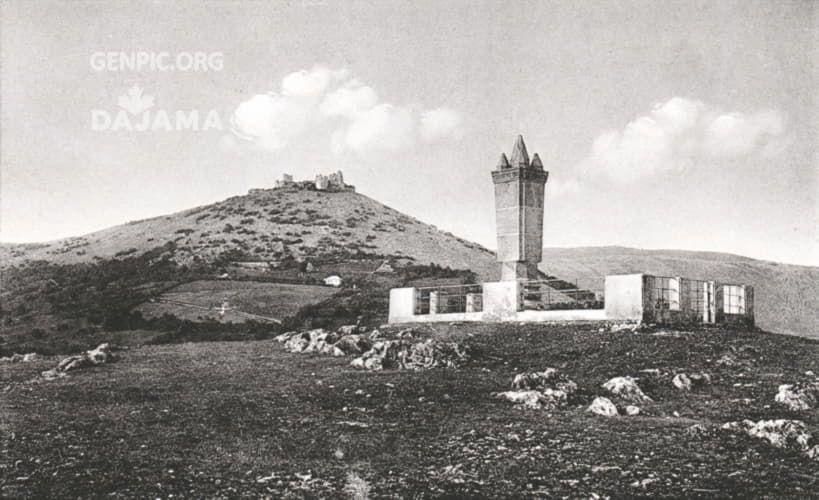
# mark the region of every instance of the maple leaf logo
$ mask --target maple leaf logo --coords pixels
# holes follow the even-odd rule
[[[122,108],[134,115],[138,115],[151,108],[154,106],[154,100],[153,96],[143,95],[143,90],[135,83],[126,93],[127,94],[118,97],[117,104]]]

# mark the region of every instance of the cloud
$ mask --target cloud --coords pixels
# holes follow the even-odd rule
[[[780,153],[787,141],[784,115],[774,110],[761,110],[749,114],[738,112],[725,112],[711,107],[700,101],[676,97],[658,105],[648,114],[634,119],[621,130],[609,130],[598,136],[593,143],[591,153],[581,164],[581,171],[584,175],[601,173],[619,181],[628,182],[669,171],[682,170],[701,164],[713,165],[723,161],[750,155],[770,156]]]
[[[378,97],[375,91],[370,87],[362,84],[357,80],[352,80],[343,87],[336,90],[326,95],[323,100],[320,106],[320,112],[327,116],[354,118],[360,114],[376,106],[378,102]]]
[[[322,66],[316,66],[311,70],[303,70],[292,73],[283,78],[282,83],[282,94],[286,96],[315,96],[322,95],[333,82],[346,79],[350,74],[345,70],[338,70],[334,71]]]
[[[347,127],[337,131],[333,137],[333,152],[337,153],[350,152],[364,153],[373,152],[396,151],[410,147],[415,143],[415,122],[412,112],[408,109],[387,104],[380,104],[372,108],[357,114]]]
[[[713,156],[740,156],[749,154],[770,144],[772,139],[782,136],[784,129],[784,119],[779,113],[772,111],[763,111],[748,115],[741,113],[730,113],[719,116],[711,122],[707,129],[705,143],[706,148]]]
[[[421,138],[427,141],[433,141],[451,137],[460,138],[464,134],[461,128],[462,122],[461,116],[455,111],[446,107],[442,107],[424,112],[421,117],[420,130]]]
[[[395,151],[410,148],[422,141],[430,142],[462,137],[462,118],[457,111],[444,107],[428,110],[422,110],[381,101],[375,90],[352,76],[346,69],[334,70],[320,65],[311,69],[291,73],[283,78],[280,91],[256,95],[243,102],[236,108],[231,121],[234,134],[267,150],[276,151],[286,147],[294,141],[310,138],[314,143],[316,137],[326,134],[332,153],[364,155],[371,153]]]
[[[231,121],[232,129],[236,135],[247,140],[251,140],[266,149],[277,150],[286,146],[292,138],[298,136],[305,131],[313,118],[312,105],[304,100],[282,96],[275,93],[254,96],[239,105],[235,111]]]

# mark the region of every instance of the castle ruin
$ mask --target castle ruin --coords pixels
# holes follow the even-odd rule
[[[330,192],[355,192],[355,186],[349,185],[345,183],[342,171],[340,170],[329,175],[317,174],[314,181],[294,181],[293,176],[286,173],[282,174],[282,178],[276,180],[274,185],[275,189],[286,188],[306,189]]]

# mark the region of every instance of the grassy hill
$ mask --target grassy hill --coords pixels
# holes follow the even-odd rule
[[[807,379],[807,369],[819,374],[819,344],[816,340],[755,332],[724,331],[599,333],[596,326],[502,325],[434,325],[438,339],[463,341],[472,353],[472,361],[458,369],[364,372],[350,367],[350,357],[291,354],[274,340],[149,346],[122,352],[119,362],[86,369],[52,382],[32,381],[41,371],[55,366],[59,357],[5,365],[0,371],[2,452],[0,456],[0,497],[10,498],[436,498],[816,498],[816,461],[795,450],[774,448],[766,441],[720,429],[725,422],[782,418],[802,420],[815,439],[819,438],[819,413],[814,410],[790,410],[773,402],[778,385]],[[564,408],[525,410],[492,395],[509,389],[516,373],[554,367],[578,384],[577,395]],[[652,402],[642,403],[640,416],[601,417],[585,411],[592,399],[606,394],[601,384],[614,376],[635,376]],[[688,392],[675,389],[670,380],[675,373],[709,373],[713,383]],[[736,356],[737,365],[720,364],[724,355]]]
[[[292,282],[298,273],[293,264],[300,259],[313,263],[318,274],[340,274],[350,278],[370,275],[383,257],[406,257],[407,263],[435,264],[456,269],[471,269],[483,282],[497,279],[498,269],[493,252],[401,213],[363,195],[351,192],[324,192],[294,187],[263,190],[169,215],[128,223],[84,236],[40,244],[0,244],[0,261],[5,270],[3,284],[3,314],[18,308],[30,315],[43,309],[36,300],[46,290],[65,285],[50,272],[19,272],[44,262],[69,269],[104,266],[106,275],[122,271],[110,263],[140,261],[128,268],[162,262],[177,267],[171,280],[161,273],[150,283],[140,282],[137,275],[117,292],[126,297],[129,287],[139,287],[136,295],[144,300],[182,282],[215,277],[216,271],[260,279]],[[641,272],[669,276],[681,276],[751,284],[756,287],[756,316],[758,326],[769,331],[818,337],[819,333],[819,268],[766,262],[728,254],[666,250],[649,251],[617,247],[545,249],[541,269],[547,274],[567,280],[601,278],[607,274]],[[59,292],[59,304],[49,304],[47,313],[83,298],[83,281],[79,281],[70,292]],[[23,304],[16,304],[12,296],[21,290],[29,293]],[[4,328],[25,327],[25,321],[6,323]],[[236,263],[248,263],[262,267],[238,268]],[[49,325],[62,324],[57,315]],[[104,290],[95,290],[106,299],[109,293]],[[268,264],[281,267],[269,269]]]
[[[472,270],[482,276],[491,277],[496,274],[492,253],[483,247],[441,231],[358,193],[350,192],[326,192],[292,187],[256,191],[244,196],[236,196],[220,202],[168,215],[129,223],[79,237],[40,244],[0,245],[0,260],[4,266],[18,265],[28,261],[45,260],[59,264],[74,264],[137,255],[150,249],[170,243],[175,244],[171,260],[181,264],[222,259],[241,261],[281,261],[289,258],[319,260],[340,254],[361,252],[368,254],[412,257],[420,264],[435,263],[447,267]]]

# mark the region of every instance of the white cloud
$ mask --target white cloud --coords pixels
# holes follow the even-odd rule
[[[339,153],[348,151],[365,154],[369,152],[388,151],[396,151],[412,146],[415,141],[415,125],[413,116],[411,111],[405,108],[393,106],[389,104],[380,104],[356,115],[346,128],[338,130],[334,136],[333,147],[334,152]]]
[[[283,78],[282,83],[282,94],[286,96],[318,96],[323,94],[332,83],[346,79],[349,75],[345,69],[334,71],[322,66],[316,66],[310,70],[303,70],[292,73]]]
[[[706,130],[705,147],[712,154],[716,156],[739,156],[748,154],[767,146],[771,139],[781,136],[784,131],[784,120],[779,113],[772,111],[763,111],[748,115],[741,113],[730,113],[721,115],[712,121]]]
[[[751,155],[769,156],[781,152],[787,142],[784,117],[778,111],[764,110],[748,114],[737,112],[724,112],[710,107],[700,101],[674,97],[665,103],[658,105],[647,115],[638,117],[630,122],[621,130],[609,130],[597,137],[592,146],[592,152],[581,165],[582,172],[586,174],[603,173],[614,179],[627,182],[668,171],[685,169],[698,164],[714,164],[724,160]]]
[[[421,138],[427,141],[433,141],[449,137],[460,138],[463,134],[461,127],[462,123],[462,119],[459,113],[447,107],[442,107],[424,112],[421,117],[420,130]]]
[[[277,150],[285,147],[292,138],[301,134],[312,120],[312,104],[301,99],[297,99],[281,96],[274,93],[257,95],[239,105],[232,118],[232,127],[238,136],[246,139],[253,140],[266,149]]]
[[[378,102],[378,97],[375,91],[371,87],[363,85],[357,80],[353,80],[346,85],[326,95],[323,100],[320,106],[320,110],[324,115],[331,116],[338,116],[350,118],[354,118],[361,113],[373,108]]]
[[[294,140],[306,138],[309,133],[314,143],[316,136],[327,133],[332,152],[339,154],[351,153],[363,155],[374,152],[394,151],[413,147],[419,140],[430,141],[461,136],[461,116],[455,111],[445,107],[424,111],[380,101],[375,90],[352,77],[347,70],[332,70],[320,65],[312,69],[291,73],[283,78],[280,92],[272,92],[256,95],[238,106],[232,118],[233,131],[237,136],[250,141],[263,148],[274,151],[284,148]]]

